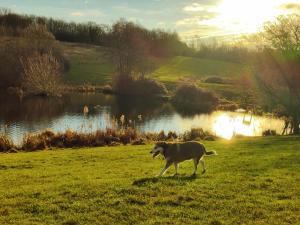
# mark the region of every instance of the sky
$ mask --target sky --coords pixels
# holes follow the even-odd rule
[[[121,18],[136,22],[148,28],[161,28],[170,31],[175,31],[179,33],[181,37],[186,38],[195,36],[202,37],[208,37],[243,34],[256,32],[261,28],[264,22],[273,20],[279,15],[285,15],[295,13],[300,15],[300,0],[0,0],[0,8],[7,8],[18,13],[31,14],[62,19],[67,21],[84,22],[90,21],[102,24],[111,24]]]

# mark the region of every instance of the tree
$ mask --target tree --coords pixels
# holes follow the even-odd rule
[[[267,94],[268,99],[272,101],[273,105],[281,105],[285,107],[286,116],[292,117],[293,134],[299,134],[300,132],[299,128],[300,120],[300,17],[296,15],[291,15],[278,17],[275,22],[266,24],[262,36],[264,40],[265,48],[262,53],[261,56],[256,64],[257,68],[256,78],[265,94]]]

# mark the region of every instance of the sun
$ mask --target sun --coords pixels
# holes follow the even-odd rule
[[[206,25],[221,27],[220,28],[228,33],[253,33],[259,31],[262,27],[264,23],[268,21],[273,21],[277,16],[288,13],[279,7],[287,1],[284,0],[223,0],[215,9],[217,15],[214,19],[209,19],[203,22]]]

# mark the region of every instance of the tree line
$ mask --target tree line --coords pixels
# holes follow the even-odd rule
[[[110,26],[109,25],[99,24],[91,22],[83,23],[68,22],[56,19],[29,15],[20,15],[5,9],[0,9],[0,27],[4,30],[5,28],[6,35],[15,36],[19,36],[23,29],[33,24],[44,25],[54,36],[57,41],[71,42],[84,43],[98,45],[108,47],[114,46],[117,41],[120,40],[120,32],[125,23],[128,32],[131,32],[131,37],[135,37],[139,42],[143,42],[143,47],[147,47],[148,54],[155,56],[182,55],[190,49],[184,43],[180,41],[179,36],[174,32],[167,32],[163,30],[157,29],[150,30],[145,28],[140,25],[130,22],[121,19]],[[129,40],[124,39],[121,41],[132,41],[128,35]]]

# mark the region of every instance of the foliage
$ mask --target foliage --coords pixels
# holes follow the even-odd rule
[[[174,105],[177,109],[183,113],[189,114],[190,113],[200,112],[207,113],[212,111],[217,107],[218,103],[218,99],[215,95],[214,93],[202,89],[193,84],[186,83],[179,86],[175,92],[174,96],[172,97],[172,101]]]
[[[208,149],[218,151],[218,157],[205,157],[207,169],[206,174],[200,176],[201,166],[197,177],[192,178],[193,164],[190,160],[180,165],[179,176],[173,178],[174,168],[170,168],[165,178],[155,178],[164,164],[164,160],[152,160],[149,153],[154,145],[138,146],[123,146],[86,149],[87,148],[12,154],[2,154],[0,158],[0,194],[0,224],[30,225],[51,224],[159,224],[267,224],[298,224],[300,217],[298,212],[299,200],[299,173],[300,142],[298,137],[270,137],[266,138],[250,138],[231,141],[203,142]]]

